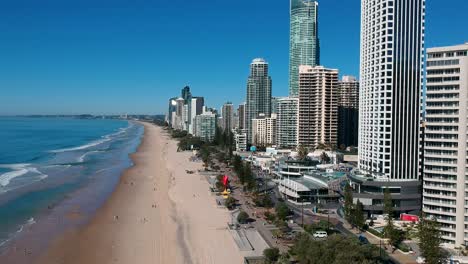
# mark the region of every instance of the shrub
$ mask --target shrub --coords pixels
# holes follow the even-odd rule
[[[246,224],[248,222],[249,216],[245,211],[241,211],[238,215],[237,217],[237,221],[241,224]]]

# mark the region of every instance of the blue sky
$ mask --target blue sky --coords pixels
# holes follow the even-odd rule
[[[264,57],[270,64],[274,95],[288,95],[289,0],[239,0],[235,1],[207,0],[192,1],[186,0],[111,0],[52,1],[18,0],[0,2],[0,114],[72,114],[85,113],[102,114],[137,113],[157,114],[165,111],[168,98],[179,94],[182,86],[191,85],[193,95],[204,96],[208,105],[218,107],[225,101],[241,102],[245,96],[245,85],[251,60],[256,57]],[[321,61],[324,66],[339,69],[341,74],[358,75],[359,61],[360,0],[320,0],[319,5],[319,32],[321,44]],[[426,47],[468,43],[468,0],[427,0]]]

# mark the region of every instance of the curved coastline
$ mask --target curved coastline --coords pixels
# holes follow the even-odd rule
[[[233,264],[242,263],[242,257],[226,226],[230,216],[226,210],[218,208],[208,189],[208,184],[202,175],[197,174],[191,175],[186,174],[185,169],[195,170],[203,168],[201,163],[188,162],[192,153],[176,151],[176,142],[168,138],[161,128],[145,123],[144,135],[138,150],[130,156],[134,165],[123,173],[115,190],[87,224],[81,228],[69,230],[62,236],[54,241],[44,253],[32,263],[44,264],[55,263],[79,264],[136,263],[161,263],[165,264],[194,263],[222,263]]]

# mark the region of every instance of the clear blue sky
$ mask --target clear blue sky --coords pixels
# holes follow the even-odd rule
[[[225,101],[241,102],[245,96],[245,85],[251,60],[256,57],[264,57],[270,64],[274,95],[287,95],[288,86],[289,0],[202,0],[198,1],[188,0],[82,0],[78,1],[48,0],[0,1],[0,114],[25,114],[126,113],[162,113],[166,110],[167,98],[178,95],[183,86],[190,85],[194,95],[205,96],[208,105],[218,107]],[[341,74],[359,75],[359,61],[360,0],[319,0],[319,32],[321,43],[321,61],[324,66],[340,69]],[[468,0],[427,0],[426,47],[464,43],[468,41]]]

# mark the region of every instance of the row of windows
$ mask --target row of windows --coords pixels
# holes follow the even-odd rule
[[[436,83],[452,81],[459,81],[460,79],[460,77],[458,76],[452,76],[450,77],[441,77],[431,78],[427,78],[427,83]]]
[[[453,74],[460,73],[460,69],[458,68],[454,68],[456,69],[445,69],[429,70],[427,72],[428,75],[436,75],[449,74]]]
[[[448,60],[432,61],[428,61],[427,64],[428,67],[435,66],[444,66],[453,65],[457,65],[459,64],[459,60],[457,59],[453,59],[455,60]]]
[[[456,56],[467,56],[467,51],[454,51],[452,52],[445,52],[447,53],[442,52],[432,53],[428,53],[428,57],[429,59],[434,58],[453,57]]]

